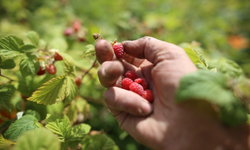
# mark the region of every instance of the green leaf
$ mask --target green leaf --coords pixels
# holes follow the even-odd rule
[[[94,45],[90,44],[86,45],[86,48],[83,53],[82,57],[86,57],[95,55],[95,49]]]
[[[15,143],[4,138],[2,134],[0,136],[0,149],[7,148],[11,147],[10,146],[15,144]]]
[[[221,121],[228,125],[233,126],[237,126],[237,125],[246,123],[248,119],[247,115],[247,111],[246,110],[242,104],[236,101],[235,103],[227,104],[221,107],[220,108],[220,115]]]
[[[66,138],[70,137],[71,135],[71,126],[69,120],[66,115],[60,114],[54,114],[52,115],[48,114],[46,118],[46,125],[45,127],[50,130],[54,133],[58,135],[61,142],[64,142]]]
[[[66,97],[64,101],[64,105],[67,105],[69,103],[77,96],[78,88],[76,85],[74,81],[74,77],[71,76],[67,76],[66,78],[67,86],[66,93]]]
[[[78,110],[76,108],[76,104],[74,100],[65,108],[64,113],[65,114],[67,115],[69,119],[72,124],[75,122],[76,122],[78,114]]]
[[[210,62],[212,67],[216,67],[218,71],[222,73],[226,76],[230,78],[236,78],[244,74],[243,73],[243,72],[241,68],[238,64],[231,60],[224,58],[222,58],[218,60],[214,60]]]
[[[58,103],[56,103],[51,105],[47,105],[46,108],[48,113],[51,114],[56,114],[54,113],[61,114],[59,113],[63,112],[63,110],[64,106],[62,102]]]
[[[0,63],[0,68],[3,69],[13,69],[16,65],[13,59],[7,59],[3,61]]]
[[[26,45],[21,46],[20,49],[22,52],[32,52],[36,50],[37,48],[33,45],[26,44]]]
[[[221,74],[208,71],[204,70],[199,70],[194,73],[184,76],[181,80],[180,85],[176,95],[176,102],[184,101],[187,99],[204,99],[220,105],[223,105],[234,101],[236,99],[235,98],[232,93],[229,89],[226,84],[227,82],[226,78]]]
[[[187,47],[185,48],[184,49],[186,53],[187,53],[189,57],[195,65],[199,64],[203,65],[200,67],[204,67],[207,68],[207,64],[205,60],[201,54],[197,51],[194,50],[194,49]]]
[[[0,105],[4,107],[9,110],[10,110],[10,101],[15,91],[15,87],[13,85],[9,84],[1,84],[0,87],[0,96],[1,94],[0,99]]]
[[[27,110],[25,113],[25,115],[30,115],[34,116],[37,120],[40,120],[40,115],[37,111],[33,110]]]
[[[0,49],[0,56],[2,56],[6,58],[12,58],[17,56],[20,55],[20,52],[16,51],[13,51],[4,49]]]
[[[71,132],[71,136],[68,140],[69,146],[72,147],[76,147],[85,137],[89,132],[91,128],[89,125],[85,124],[78,124],[80,125],[76,125],[72,128]]]
[[[44,128],[39,128],[32,131],[29,131],[23,134],[17,141],[17,143],[13,150],[60,150],[60,142],[58,141],[58,137],[48,130]]]
[[[80,97],[79,97],[75,99],[65,108],[64,112],[69,118],[71,123],[72,123],[76,122],[78,113],[82,113],[84,115],[89,112],[90,106],[87,102],[87,101],[83,99]]]
[[[65,69],[65,73],[69,74],[67,75],[75,76],[76,73],[74,60],[71,56],[65,53],[60,52],[59,54],[63,57],[64,65]]]
[[[28,32],[24,35],[32,42],[30,43],[34,44],[37,48],[39,44],[39,36],[36,32],[32,31]]]
[[[30,57],[27,57],[22,59],[20,62],[19,67],[20,65],[20,69],[22,76],[24,76],[33,75],[37,73],[40,65],[39,62],[36,62],[36,57],[34,56]]]
[[[245,122],[246,114],[242,113],[239,114],[241,115],[231,113],[228,108],[230,108],[234,107],[235,111],[240,112],[244,112],[245,108],[238,104],[239,102],[235,97],[233,93],[227,85],[227,78],[221,74],[220,73],[216,73],[206,70],[199,70],[194,73],[190,74],[187,75],[182,78],[179,87],[178,91],[177,89],[176,97],[175,101],[178,102],[189,100],[205,100],[213,104],[217,105],[221,109],[220,113],[222,113],[221,118],[222,116],[221,121],[222,121],[228,125],[233,125],[233,123],[227,121],[225,122],[226,118],[230,116],[236,118],[233,120],[237,120],[237,124],[240,124]]]
[[[5,50],[16,51],[20,51],[20,48],[23,44],[24,46],[24,43],[22,39],[12,35],[8,36],[7,36],[0,39],[0,50]]]
[[[6,134],[4,134],[7,139],[14,141],[16,141],[18,137],[22,135],[25,132],[29,130],[33,130],[37,128],[38,128],[36,124],[37,120],[38,121],[34,116],[30,115],[24,115],[23,117],[18,120],[17,120],[12,124],[10,126],[5,133]]]
[[[91,138],[93,138],[93,142],[92,142],[84,149],[93,150],[113,150],[115,147],[116,146],[113,140],[106,135],[104,134],[100,134],[102,135],[96,135]]]
[[[64,74],[62,75],[52,79],[45,83],[32,94],[32,96],[27,99],[27,100],[31,101],[36,102],[39,104],[46,104],[44,105],[53,104],[59,102],[65,99],[66,95],[67,81],[66,74]]]
[[[35,79],[31,76],[21,76],[19,73],[18,76],[18,91],[20,91],[24,96],[29,97],[32,93],[34,91],[33,84],[33,79]]]

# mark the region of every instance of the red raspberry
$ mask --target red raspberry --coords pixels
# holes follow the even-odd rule
[[[150,90],[146,90],[142,92],[141,95],[141,96],[151,103],[155,100],[154,99],[152,92]]]
[[[56,74],[56,70],[57,71],[55,66],[52,64],[46,66],[46,70],[47,70],[49,74],[53,75]]]
[[[134,81],[129,78],[125,78],[122,80],[121,87],[122,88],[128,90],[129,90],[129,87],[131,83],[134,83],[132,82]]]
[[[79,31],[81,27],[81,22],[77,21],[74,21],[73,23],[73,27],[75,32]]]
[[[123,58],[124,53],[124,49],[122,44],[120,43],[115,43],[117,44],[113,45],[114,52],[117,58]]]
[[[54,57],[55,61],[58,61],[63,60],[62,56],[56,52],[55,53]]]
[[[137,73],[131,70],[130,70],[126,72],[125,75],[126,77],[131,79],[134,80],[138,78],[138,75],[136,74]]]
[[[41,75],[45,74],[46,70],[42,68],[44,67],[40,66],[39,71],[38,70],[37,75]]]
[[[143,91],[143,87],[139,84],[135,82],[134,82],[130,84],[129,89],[134,92],[140,95],[141,95]]]
[[[66,36],[70,36],[72,33],[73,35],[74,29],[70,27],[66,28],[64,31],[64,35]]]
[[[82,80],[79,78],[77,76],[74,80],[76,85],[79,87],[80,87],[81,83]]]
[[[145,78],[138,78],[133,81],[142,85],[144,90],[146,90],[148,88],[148,84]]]

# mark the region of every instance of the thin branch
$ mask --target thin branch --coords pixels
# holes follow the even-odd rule
[[[82,79],[88,74],[91,69],[95,67],[97,60],[96,58],[92,65],[81,77],[81,79]]]
[[[4,75],[0,74],[0,76],[1,76],[9,80],[8,84],[9,82],[10,84],[13,80],[14,82],[14,80]]]

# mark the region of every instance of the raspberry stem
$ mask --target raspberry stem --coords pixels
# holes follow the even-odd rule
[[[6,76],[1,73],[1,68],[0,71],[0,76],[1,76],[9,80],[8,84],[9,82],[10,84],[13,80],[14,82],[14,80]]]

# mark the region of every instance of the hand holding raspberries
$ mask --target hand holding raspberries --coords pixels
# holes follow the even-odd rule
[[[217,119],[210,116],[204,113],[202,108],[198,109],[194,105],[185,103],[177,104],[174,101],[176,92],[181,78],[187,74],[196,71],[196,67],[182,48],[172,44],[149,37],[145,37],[132,41],[123,41],[122,44],[124,53],[123,57],[114,57],[115,53],[112,44],[103,39],[98,40],[95,46],[97,59],[101,64],[98,74],[99,79],[101,84],[107,88],[104,97],[106,105],[121,127],[125,131],[141,143],[152,149],[189,149],[196,150],[205,149],[214,149],[219,145],[214,145],[210,141],[217,143],[223,143],[224,138],[236,142],[230,138],[228,132],[229,128],[225,128],[219,123]],[[222,145],[221,149],[228,149]],[[136,73],[131,71],[136,69]],[[204,137],[206,134],[205,139],[199,137]]]

